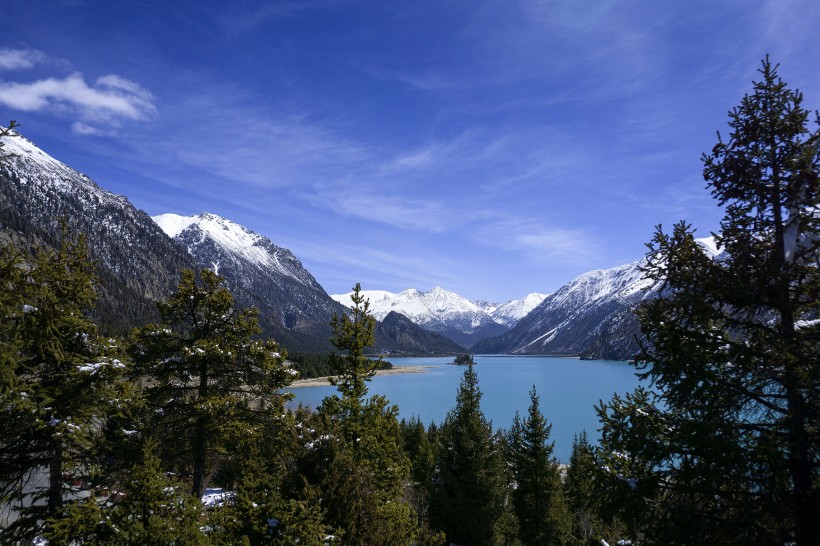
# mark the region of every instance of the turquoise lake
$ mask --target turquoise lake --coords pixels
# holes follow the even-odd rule
[[[555,443],[555,456],[563,463],[568,462],[574,436],[584,429],[593,443],[599,438],[599,423],[593,407],[601,400],[609,401],[614,393],[625,394],[639,385],[634,368],[625,362],[592,360],[586,361],[571,358],[477,355],[475,368],[482,393],[481,408],[487,419],[492,421],[494,429],[509,428],[517,410],[524,418],[530,405],[529,392],[534,384],[540,398],[540,409],[552,425],[551,438]],[[426,373],[376,376],[370,383],[370,394],[382,394],[400,408],[400,418],[420,417],[423,423],[441,423],[450,409],[454,407],[457,389],[465,369],[451,364],[453,357],[436,357],[432,358],[389,358],[395,366],[425,366]],[[325,397],[337,392],[333,386],[311,386],[290,389],[295,393],[294,406],[300,403],[316,408]]]

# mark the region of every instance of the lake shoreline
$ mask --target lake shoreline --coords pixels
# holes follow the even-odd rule
[[[419,374],[424,373],[430,368],[435,366],[394,366],[393,368],[377,370],[375,374],[379,376],[386,375],[413,374]],[[289,387],[298,388],[316,386],[331,386],[330,377],[320,377],[305,379],[300,379],[293,381]]]

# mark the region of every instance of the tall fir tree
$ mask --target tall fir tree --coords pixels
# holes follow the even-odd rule
[[[508,473],[505,467],[501,445],[493,435],[492,426],[486,419],[480,407],[481,393],[478,384],[478,376],[472,364],[465,371],[457,393],[455,408],[448,413],[437,433],[437,474],[431,500],[431,518],[434,526],[444,531],[448,542],[478,546],[493,544],[501,540],[497,533],[497,526],[507,510],[508,488]]]
[[[274,341],[255,339],[260,330],[254,309],[236,310],[232,294],[222,285],[222,278],[206,268],[197,276],[190,270],[183,271],[177,291],[159,305],[162,322],[134,330],[132,352],[134,362],[133,376],[144,383],[144,394],[147,404],[147,427],[150,434],[161,440],[163,459],[190,473],[192,480],[191,495],[201,496],[210,478],[218,469],[220,460],[231,455],[227,446],[239,444],[241,440],[261,434],[266,424],[281,414],[288,395],[280,391],[292,381],[292,373],[284,364],[284,353]]]
[[[327,512],[330,523],[342,529],[347,543],[365,545],[409,544],[413,538],[416,519],[404,497],[411,467],[401,445],[398,418],[398,407],[390,404],[385,397],[376,395],[366,399],[368,391],[367,383],[373,376],[380,363],[365,356],[365,351],[374,341],[375,320],[369,312],[369,303],[361,293],[361,286],[357,283],[351,296],[352,304],[347,315],[334,315],[331,325],[334,333],[331,343],[344,354],[332,353],[331,364],[337,376],[331,380],[341,395],[325,398],[319,412],[330,421],[331,434],[340,434],[340,444],[329,449],[333,462],[321,477],[321,488],[327,495]]]
[[[820,427],[820,307],[817,296],[820,288],[820,221],[818,191],[820,133],[808,130],[808,112],[802,108],[802,94],[787,87],[777,74],[777,67],[765,58],[753,90],[729,114],[730,140],[719,139],[711,154],[703,156],[705,181],[725,213],[715,241],[722,254],[712,260],[695,241],[691,227],[681,221],[669,235],[659,229],[648,249],[647,277],[663,283],[662,296],[642,306],[638,316],[648,341],[637,362],[653,389],[601,406],[604,441],[618,457],[609,457],[611,471],[635,486],[631,490],[647,499],[656,498],[665,509],[644,522],[655,542],[784,543],[813,544],[820,535],[820,475],[818,471]]]
[[[530,393],[530,404],[527,417],[522,421],[517,412],[507,438],[508,461],[516,484],[512,497],[520,529],[519,534],[524,545],[564,544],[569,532],[569,519],[564,500],[560,472],[557,460],[552,455],[554,443],[549,441],[551,426],[540,411],[538,395],[534,385]]]
[[[114,398],[112,386],[124,365],[117,359],[106,355],[107,346],[97,339],[95,326],[83,316],[95,300],[93,267],[83,235],[72,239],[63,226],[62,242],[58,250],[40,248],[28,257],[13,247],[4,247],[0,261],[0,284],[4,293],[0,300],[0,333],[2,337],[0,403],[0,430],[0,501],[19,508],[19,517],[4,533],[19,540],[30,539],[44,528],[44,520],[62,517],[65,499],[72,495],[72,485],[89,479],[96,455],[95,448],[100,416],[105,414],[109,399]]]

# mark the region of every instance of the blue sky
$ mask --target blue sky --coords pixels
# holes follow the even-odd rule
[[[656,225],[687,219],[704,235],[717,228],[720,215],[703,184],[700,156],[716,143],[716,130],[725,133],[727,113],[750,88],[762,57],[770,53],[785,81],[804,92],[808,109],[820,108],[820,4],[814,0],[653,0],[253,1],[74,1],[4,0],[0,5],[0,120],[17,119],[22,133],[50,154],[85,173],[104,188],[126,196],[149,214],[213,212],[240,223],[292,250],[329,293],[345,292],[358,281],[367,289],[446,288],[472,299],[506,301],[534,291],[551,292],[584,271],[620,265],[641,258]]]

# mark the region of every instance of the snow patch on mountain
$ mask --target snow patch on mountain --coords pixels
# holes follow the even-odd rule
[[[483,300],[474,302],[494,319],[498,323],[510,327],[512,327],[528,314],[544,300],[550,294],[535,293],[531,293],[521,299],[512,300],[502,304],[494,303]]]

